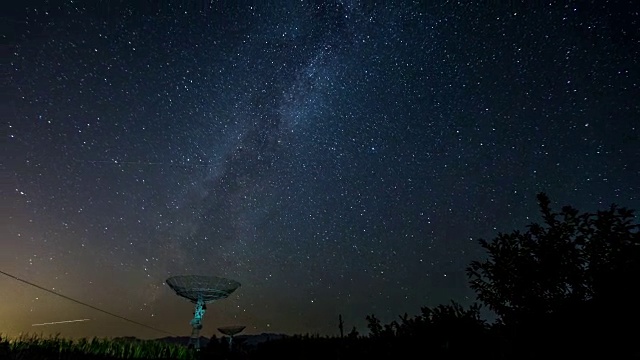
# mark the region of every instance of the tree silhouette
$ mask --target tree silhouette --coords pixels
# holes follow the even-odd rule
[[[383,327],[380,320],[373,314],[365,316],[368,323],[367,326],[370,331],[370,335],[373,337],[379,337],[382,335],[383,331]]]
[[[500,234],[491,241],[480,240],[480,244],[488,253],[488,258],[482,261],[473,261],[467,269],[471,287],[476,291],[478,299],[495,312],[504,324],[532,327],[532,324],[560,325],[573,331],[585,326],[592,327],[596,322],[614,318],[617,322],[625,318],[627,322],[640,320],[638,308],[629,301],[637,291],[639,282],[635,279],[640,272],[640,226],[632,223],[634,218],[633,211],[613,205],[607,210],[593,214],[580,212],[569,206],[564,206],[559,214],[551,211],[549,199],[543,192],[537,196],[544,224],[532,223],[524,234],[518,231],[508,234]],[[600,323],[603,328],[606,323]]]
[[[201,350],[202,356],[211,359],[222,359],[226,358],[229,354],[229,348],[228,343],[225,343],[222,338],[218,338],[214,333],[210,339],[206,347]]]
[[[358,339],[359,335],[359,332],[358,332],[356,327],[354,325],[352,329],[350,332],[347,336],[349,339]]]

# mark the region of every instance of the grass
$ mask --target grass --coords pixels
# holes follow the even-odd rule
[[[0,359],[30,360],[49,359],[65,360],[86,359],[106,360],[119,359],[149,359],[196,360],[196,353],[185,346],[166,343],[154,340],[144,340],[106,339],[100,338],[72,340],[61,338],[57,335],[47,338],[37,335],[23,335],[13,340],[0,334]]]

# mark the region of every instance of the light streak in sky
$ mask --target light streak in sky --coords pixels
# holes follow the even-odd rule
[[[50,325],[67,323],[82,322],[92,320],[90,319],[79,319],[75,320],[70,320],[53,322],[34,324],[31,325],[33,326],[41,326]]]

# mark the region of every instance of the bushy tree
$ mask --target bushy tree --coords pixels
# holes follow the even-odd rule
[[[383,332],[383,326],[380,320],[373,314],[366,316],[367,324],[367,326],[370,332],[370,336],[374,337],[378,337],[382,336]]]
[[[624,323],[631,323],[640,319],[638,307],[632,303],[640,283],[637,278],[640,273],[640,226],[634,223],[634,211],[611,204],[609,209],[595,213],[582,213],[570,206],[566,206],[558,213],[552,211],[549,198],[541,192],[537,197],[544,224],[530,224],[525,232],[501,233],[493,241],[480,240],[480,244],[488,254],[488,258],[481,261],[473,261],[467,269],[471,287],[476,291],[478,299],[495,312],[504,324],[529,326],[544,323],[550,328],[556,325],[572,326],[571,331],[578,330],[581,326],[592,327],[598,322],[603,331],[616,331],[605,328]]]
[[[525,233],[517,231],[510,234],[501,234],[491,241],[480,240],[480,244],[489,254],[488,260],[473,261],[467,270],[472,288],[476,291],[478,298],[503,318],[520,313],[548,313],[569,301],[585,301],[608,297],[611,291],[618,292],[623,284],[637,274],[640,250],[639,225],[633,223],[633,211],[613,205],[607,211],[599,211],[595,214],[581,213],[569,206],[564,206],[559,214],[551,211],[549,198],[543,192],[537,196],[545,225],[531,224]],[[638,287],[636,282],[626,284],[632,287]]]

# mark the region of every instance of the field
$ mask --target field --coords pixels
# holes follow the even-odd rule
[[[155,359],[196,360],[196,353],[187,347],[175,344],[170,344],[152,340],[116,340],[95,338],[91,339],[70,340],[56,336],[46,337],[35,335],[23,335],[18,338],[13,339],[0,335],[0,359],[30,360],[51,359],[65,360],[80,359],[85,360],[94,359],[98,360],[125,359]]]

